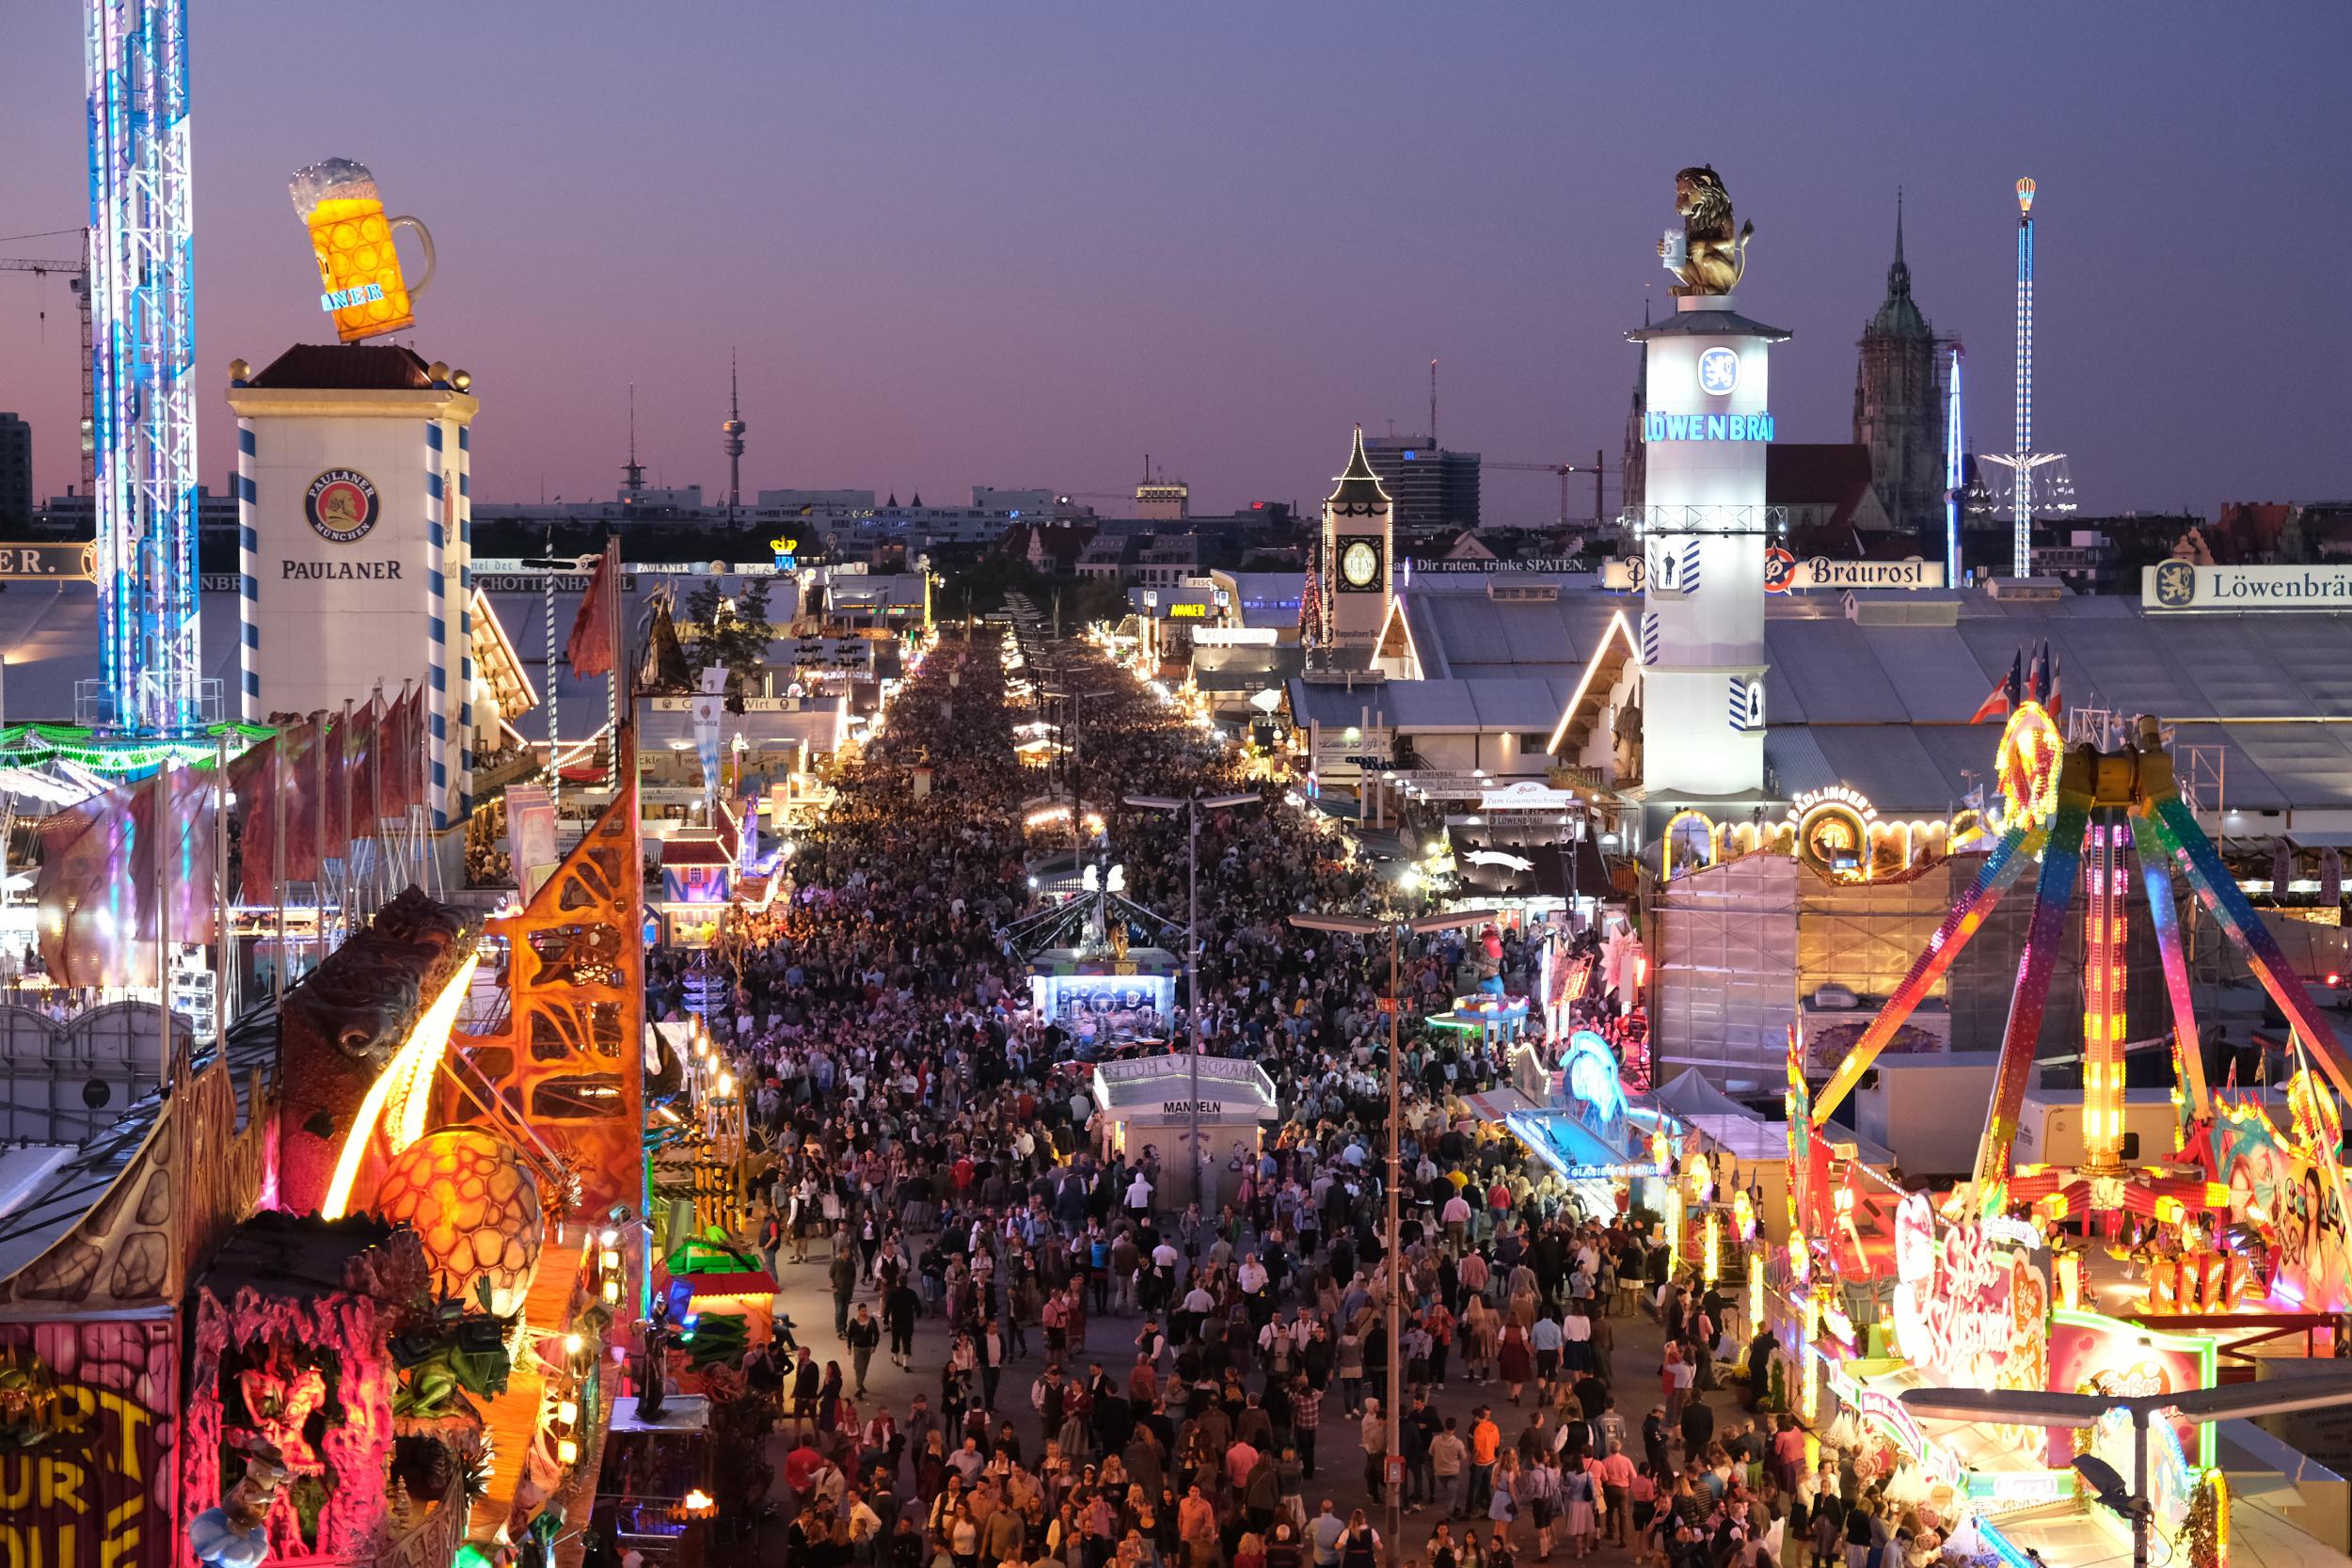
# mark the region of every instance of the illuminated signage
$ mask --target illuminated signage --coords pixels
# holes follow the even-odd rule
[[[346,289],[326,291],[321,296],[321,309],[331,313],[356,306],[381,302],[385,296],[381,284],[372,282]]]
[[[1178,603],[1168,607],[1168,613],[1170,618],[1201,618],[1207,615],[1209,607],[1200,603]]]
[[[1698,441],[1769,442],[1774,439],[1774,421],[1772,413],[1680,415],[1651,411],[1645,414],[1643,430],[1645,442]]]
[[[1833,1397],[1853,1412],[1858,1419],[1880,1429],[1901,1451],[1919,1462],[1933,1477],[1958,1487],[1967,1472],[1957,1456],[1926,1433],[1915,1415],[1896,1398],[1882,1390],[1865,1387],[1841,1365],[1817,1347],[1826,1371],[1826,1381]]]
[[[1767,550],[1763,566],[1763,584],[1767,592],[1941,589],[1947,585],[1944,563],[1917,559],[1880,562],[1838,560],[1823,556],[1799,559],[1776,546]],[[1629,557],[1604,562],[1601,571],[1601,586],[1610,590],[1641,591],[1646,586],[1645,563],[1640,557]]]
[[[2015,1354],[2037,1355],[2047,1287],[2038,1270],[1980,1224],[1970,1221],[1939,1229],[1926,1196],[1914,1193],[1898,1206],[1895,1217],[1895,1259],[1898,1280],[1892,1312],[1897,1345],[1903,1357],[1929,1376],[1964,1386],[1994,1387],[1999,1369]]]
[[[95,573],[95,545],[84,543],[53,545],[34,544],[0,544],[0,580],[94,579]]]
[[[1802,792],[1792,800],[1788,818],[1793,824],[1818,805],[1835,802],[1850,806],[1867,819],[1875,819],[1877,815],[1873,803],[1861,792],[1844,784],[1834,784]]]
[[[553,571],[476,572],[472,584],[482,592],[494,594],[514,593],[542,594],[551,587],[556,594],[584,594],[592,574],[585,572]],[[636,574],[624,572],[621,578],[622,592],[633,592],[636,587]]]
[[[1707,349],[1699,357],[1697,369],[1701,389],[1710,395],[1725,395],[1737,388],[1740,373],[1740,357],[1736,352],[1726,347],[1717,346]]]
[[[2046,1364],[2048,1387],[2056,1392],[2128,1397],[2185,1393],[2214,1386],[2217,1381],[2217,1342],[2213,1336],[2169,1334],[2091,1312],[2060,1308],[2052,1314]],[[2173,1412],[2157,1427],[2173,1437],[2177,1451],[2194,1450],[2201,1467],[2214,1464],[2214,1426]],[[2051,1464],[2071,1461],[2074,1445],[2069,1429],[2052,1429]]]
[[[434,272],[434,247],[430,234],[415,217],[387,214],[378,186],[366,166],[346,159],[331,158],[298,170],[289,182],[289,193],[308,230],[323,288],[320,307],[335,316],[340,341],[351,343],[413,327],[412,298],[429,287]],[[423,248],[424,270],[413,282],[406,277],[393,243],[396,230],[412,229]]]
[[[2142,569],[2142,603],[2145,608],[2162,610],[2243,610],[2352,608],[2352,565],[2280,566],[2206,566],[2181,560],[2169,560]]]
[[[1548,576],[1590,574],[1596,568],[1591,559],[1577,557],[1534,557],[1509,560],[1494,559],[1463,559],[1411,557],[1401,562],[1409,573],[1438,575],[1477,574],[1519,574]]]
[[[1945,587],[1944,563],[1916,559],[1884,562],[1853,562],[1817,557],[1794,563],[1790,576],[1790,587],[1836,590],[1883,589],[1916,590]]]

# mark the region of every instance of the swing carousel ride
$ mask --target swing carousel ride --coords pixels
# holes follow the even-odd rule
[[[1898,1400],[1902,1389],[1930,1386],[2130,1396],[2181,1393],[2215,1386],[2225,1348],[2242,1371],[2263,1354],[2328,1356],[2351,1297],[2338,1095],[2352,1100],[2352,1061],[2175,788],[2171,752],[2150,719],[2120,751],[2066,745],[2047,710],[2027,700],[2009,717],[1995,762],[2004,810],[1987,859],[1883,1008],[1817,1094],[1807,1087],[1803,1037],[1791,1029],[1787,1085],[1788,1230],[1774,1245],[1750,1213],[1711,1216],[1745,1243],[1749,1318],[1777,1344],[1771,1389],[1793,1414],[1861,1447],[1905,1496],[2018,1561],[2037,1511],[2081,1521],[2074,1457],[2101,1454],[2131,1473],[2131,1424],[2111,1418],[2080,1430],[1972,1422],[1931,1434]],[[2034,899],[1972,1174],[1946,1194],[1913,1191],[1836,1146],[1828,1120],[2002,898],[2032,868]],[[2292,1070],[2281,1098],[2213,1087],[2202,1058],[2173,886],[2179,877],[2292,1026]],[[2124,1131],[2126,953],[2135,863],[2163,973],[2177,1117],[2169,1157],[2143,1158]],[[2071,1164],[2012,1163],[2057,958],[2069,947],[2081,954],[2083,1159]],[[2227,1557],[2228,1498],[2212,1421],[2160,1420],[2151,1484],[2157,1537],[2190,1568],[2215,1568]]]

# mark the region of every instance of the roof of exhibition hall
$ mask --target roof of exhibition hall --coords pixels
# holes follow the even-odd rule
[[[2023,651],[2049,644],[2068,706],[2153,715],[2174,729],[2174,746],[2214,748],[2229,809],[2251,812],[2352,809],[2352,611],[2151,612],[2133,598],[2057,591],[2042,597],[2004,599],[1979,591],[1812,593],[1767,599],[1767,758],[1783,795],[1844,783],[1893,811],[1944,811],[1989,771],[2000,726],[1968,721]],[[1556,598],[1492,597],[1489,575],[1419,578],[1397,595],[1422,681],[1291,680],[1288,689],[1296,721],[1391,726],[1408,732],[1550,730],[1622,614],[1629,634],[1641,616],[1640,595],[1603,589],[1589,576],[1514,576],[1512,581],[1557,585]]]

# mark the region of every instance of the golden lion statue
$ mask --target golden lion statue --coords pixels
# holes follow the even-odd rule
[[[1682,168],[1676,177],[1676,210],[1684,222],[1683,256],[1678,265],[1669,256],[1672,236],[1661,241],[1659,254],[1669,259],[1668,268],[1680,281],[1671,292],[1676,296],[1730,294],[1744,273],[1744,251],[1755,228],[1751,221],[1740,227],[1735,237],[1733,206],[1720,178],[1709,165]]]

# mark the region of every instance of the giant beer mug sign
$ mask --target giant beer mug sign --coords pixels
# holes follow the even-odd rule
[[[407,329],[415,324],[410,302],[429,285],[436,267],[431,233],[414,216],[387,216],[374,179],[364,166],[346,159],[331,158],[297,171],[290,180],[290,194],[309,230],[322,282],[321,308],[334,317],[340,341],[348,343]],[[423,272],[412,284],[406,280],[392,239],[395,229],[413,228],[423,247]]]

